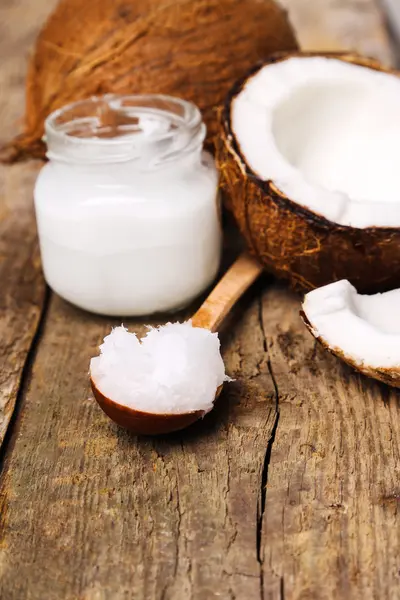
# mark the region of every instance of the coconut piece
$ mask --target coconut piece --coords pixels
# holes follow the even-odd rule
[[[271,0],[94,0],[88,3],[77,0],[62,0],[51,15],[38,36],[27,75],[25,130],[2,157],[10,160],[32,155],[44,157],[44,147],[41,140],[44,130],[44,120],[53,111],[69,103],[104,93],[163,93],[180,97],[199,105],[209,130],[209,140],[215,134],[217,120],[213,109],[222,103],[231,85],[257,61],[278,50],[297,49],[297,44],[285,12]]]
[[[123,326],[113,329],[100,347],[100,356],[91,359],[90,368],[91,379],[100,393],[117,404],[149,414],[176,415],[200,411],[204,414],[212,410],[218,387],[229,379],[225,374],[224,364],[220,352],[220,345],[218,334],[202,328],[193,327],[190,321],[183,323],[176,323],[149,329],[148,333],[140,340]]]
[[[235,86],[228,99],[223,115],[223,138],[218,149],[218,157],[228,204],[251,250],[270,271],[291,281],[294,287],[309,289],[340,279],[348,279],[361,291],[382,291],[398,287],[400,280],[400,159],[396,150],[400,132],[400,80],[393,72],[385,70],[373,61],[349,55],[327,55],[308,53],[277,55],[256,68]]]
[[[311,333],[330,351],[367,376],[380,380],[392,386],[400,387],[400,288],[384,293],[367,296],[358,294],[356,289],[345,279],[309,292],[305,297],[302,307],[302,318]]]

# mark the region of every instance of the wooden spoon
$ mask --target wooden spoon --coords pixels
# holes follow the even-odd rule
[[[207,329],[215,333],[222,322],[236,302],[257,278],[262,271],[262,266],[245,252],[235,262],[219,282],[199,309],[192,318],[193,326]],[[91,385],[94,396],[103,411],[117,424],[138,434],[151,435],[165,434],[182,429],[190,425],[203,416],[204,411],[196,411],[184,413],[168,414],[147,413],[120,404],[102,394],[91,378]],[[222,385],[217,389],[216,398],[218,397],[222,389]]]

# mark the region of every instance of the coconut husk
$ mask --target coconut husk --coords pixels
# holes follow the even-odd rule
[[[252,64],[278,50],[297,49],[297,43],[285,12],[271,0],[95,0],[86,3],[80,0],[62,0],[47,21],[39,35],[29,64],[26,87],[25,131],[3,151],[3,160],[13,161],[32,156],[44,157],[44,147],[41,140],[44,131],[44,120],[52,111],[74,101],[105,93],[135,94],[144,93],[162,93],[176,96],[195,102],[202,111],[209,131],[208,140],[217,132],[217,120],[213,108],[222,103],[234,81],[248,70]]]
[[[232,90],[221,114],[221,137],[217,149],[217,159],[221,173],[223,196],[226,205],[233,214],[237,224],[252,254],[256,256],[268,270],[281,278],[288,279],[295,289],[308,290],[342,279],[348,279],[360,293],[372,293],[400,287],[400,228],[371,227],[364,229],[338,225],[299,205],[286,196],[270,181],[261,181],[247,165],[238,145],[231,127],[230,108],[233,98],[239,93],[249,76],[266,64],[286,59],[292,56],[310,56],[314,53],[287,53],[274,56],[253,68]],[[374,61],[348,54],[335,54],[336,58],[380,70],[386,71]]]

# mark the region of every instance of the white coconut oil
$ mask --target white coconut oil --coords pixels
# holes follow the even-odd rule
[[[91,377],[102,394],[119,404],[141,411],[156,414],[181,414],[199,410],[208,413],[213,407],[218,387],[230,379],[226,374],[220,351],[220,342],[217,333],[212,333],[206,329],[195,327],[190,322],[169,324],[156,328],[150,328],[142,340],[122,326],[112,330],[100,347],[100,356],[91,359],[90,370]]]
[[[202,148],[205,131],[198,108],[189,103],[163,96],[131,97],[106,96],[71,105],[51,115],[46,122],[46,137],[49,161],[39,175],[35,190],[35,203],[43,267],[46,279],[52,289],[71,303],[93,312],[111,315],[143,315],[163,311],[173,311],[186,305],[211,283],[219,268],[221,241],[218,199],[218,179],[214,161]]]

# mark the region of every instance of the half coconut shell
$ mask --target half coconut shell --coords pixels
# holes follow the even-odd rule
[[[364,375],[376,379],[394,387],[400,387],[400,321],[398,308],[400,299],[400,289],[392,290],[382,294],[364,295],[358,294],[355,288],[345,279],[314,290],[305,295],[300,315],[307,328],[323,347]]]
[[[222,131],[217,150],[217,157],[221,173],[223,194],[227,208],[232,212],[251,253],[256,256],[267,269],[279,277],[289,280],[294,288],[308,290],[342,279],[348,279],[361,293],[383,291],[400,286],[400,227],[374,227],[360,228],[338,224],[297,203],[281,191],[273,180],[261,180],[248,165],[232,127],[232,103],[242,90],[249,79],[265,66],[294,58],[306,58],[317,56],[336,59],[366,68],[392,74],[396,72],[384,68],[375,61],[350,54],[314,53],[298,52],[273,55],[269,60],[257,65],[232,88],[222,112]]]
[[[320,335],[316,334],[314,327],[303,310],[300,311],[300,315],[305,325],[310,332],[322,346],[332,354],[346,363],[357,371],[368,377],[382,382],[390,386],[400,388],[400,365],[396,368],[373,367],[367,364],[361,364],[355,360],[353,356],[343,351],[340,347],[336,346],[331,347],[327,341]]]

